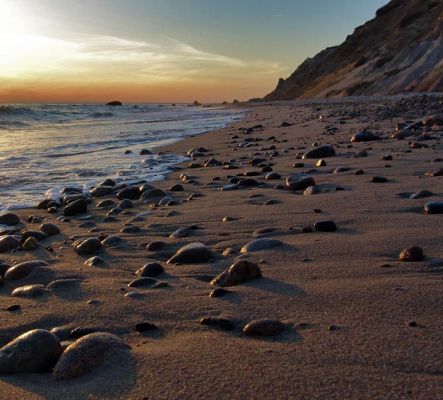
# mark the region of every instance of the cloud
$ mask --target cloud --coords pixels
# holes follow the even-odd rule
[[[184,81],[219,80],[225,77],[249,78],[275,74],[285,69],[278,63],[261,60],[244,60],[198,49],[186,43],[170,38],[163,38],[153,42],[126,39],[112,36],[92,34],[71,34],[62,38],[42,36],[3,34],[0,38],[0,77],[7,80],[36,80],[69,81],[78,80],[99,82],[108,81],[151,83],[161,81]]]

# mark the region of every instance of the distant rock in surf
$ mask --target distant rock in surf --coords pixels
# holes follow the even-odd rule
[[[108,106],[121,106],[123,105],[122,102],[118,101],[111,101],[105,104]]]

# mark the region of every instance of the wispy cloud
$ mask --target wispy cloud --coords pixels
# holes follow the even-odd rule
[[[0,35],[0,77],[7,79],[44,79],[50,77],[55,80],[72,80],[78,79],[100,81],[109,80],[155,82],[160,80],[181,81],[208,79],[219,79],[224,76],[245,76],[274,74],[284,69],[279,63],[260,60],[247,60],[235,58],[213,52],[204,51],[175,39],[164,38],[155,42],[132,40],[111,36],[91,34],[72,34],[63,38],[22,35]]]

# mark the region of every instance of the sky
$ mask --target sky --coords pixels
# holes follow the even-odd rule
[[[126,102],[190,102],[196,100],[203,102],[246,100],[253,97],[262,97],[274,88],[279,77],[288,77],[302,61],[327,47],[339,44],[359,25],[374,17],[375,11],[388,0],[126,0],[0,0],[0,103],[28,103],[37,102],[60,103],[85,103],[102,102],[116,99]]]

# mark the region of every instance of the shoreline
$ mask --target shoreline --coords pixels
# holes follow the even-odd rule
[[[441,346],[443,321],[441,293],[443,265],[441,215],[424,214],[425,203],[442,201],[441,176],[425,176],[427,172],[441,168],[443,125],[412,132],[404,141],[391,137],[398,122],[421,120],[440,104],[415,101],[388,104],[347,104],[299,105],[291,103],[253,106],[247,116],[225,128],[200,134],[155,150],[180,155],[199,147],[193,158],[152,186],[165,193],[145,204],[137,200],[126,201],[120,212],[111,212],[122,201],[113,194],[92,199],[85,212],[64,219],[60,207],[54,215],[44,210],[29,209],[17,211],[23,224],[17,226],[18,232],[39,230],[42,222],[55,224],[61,232],[42,239],[35,250],[4,253],[0,257],[13,266],[22,261],[41,259],[49,264],[16,281],[6,279],[1,289],[3,326],[0,332],[0,345],[29,330],[37,328],[67,332],[68,343],[76,341],[71,332],[110,332],[131,346],[131,350],[111,349],[102,365],[79,378],[65,382],[54,380],[51,372],[29,375],[11,375],[0,378],[0,398],[56,399],[61,398],[140,399],[147,395],[163,399],[194,398],[270,398],[281,399],[332,398],[436,398],[443,390]],[[262,277],[228,287],[222,297],[209,297],[216,287],[209,283],[235,262],[249,261],[260,268]],[[212,256],[178,263],[170,261],[184,245],[197,242],[204,244]],[[164,270],[145,287],[130,287],[137,271],[147,263],[159,263]],[[316,182],[309,191],[285,189],[286,177],[303,172]],[[249,336],[246,325],[260,319],[273,320],[271,336]],[[75,241],[98,237],[105,243],[88,255],[74,252]],[[30,284],[44,285],[45,291],[38,297],[12,297],[12,290]],[[420,245],[426,257],[419,262],[403,262],[398,259],[401,250]],[[301,159],[303,154],[327,144],[333,146],[336,155]],[[371,142],[351,142],[351,137],[366,128],[379,135]],[[154,324],[157,329],[141,332],[135,327],[142,323]],[[433,192],[430,197],[409,198],[421,189]],[[58,287],[51,282],[65,279],[78,280]],[[103,261],[95,266],[84,264],[93,256]],[[117,236],[122,239],[112,246],[105,239]],[[5,310],[13,304],[20,304],[20,312]],[[337,229],[323,231],[315,227],[331,227],[331,221]],[[386,177],[387,182],[373,181],[373,177]],[[105,208],[95,206],[103,200],[109,203]]]

